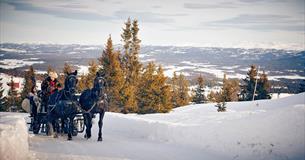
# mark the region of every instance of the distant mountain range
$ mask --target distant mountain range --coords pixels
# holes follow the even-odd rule
[[[272,82],[274,87],[278,87],[290,92],[296,92],[300,83],[304,83],[305,75],[305,51],[300,49],[296,50],[280,49],[246,48],[198,47],[157,46],[156,46],[142,46],[139,58],[145,64],[151,61],[161,64],[164,68],[166,75],[170,77],[174,71],[181,72],[191,79],[201,74],[209,80],[220,80],[225,72],[229,78],[238,78],[240,79],[245,77],[250,65],[253,64],[260,66],[260,71],[265,71]],[[100,57],[102,53],[102,46],[92,45],[80,45],[74,44],[68,45],[46,44],[25,44],[3,43],[0,46],[0,71],[5,73],[14,71],[17,72],[23,71],[28,68],[28,65],[33,65],[36,70],[41,73],[47,69],[49,64],[58,70],[62,69],[65,62],[69,63],[83,69],[87,66],[89,61]],[[123,50],[120,45],[115,45],[115,49]]]

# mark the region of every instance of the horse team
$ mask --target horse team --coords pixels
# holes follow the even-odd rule
[[[39,118],[39,114],[33,115],[33,120],[31,124],[33,127],[33,131],[36,135],[39,131],[41,126],[44,122],[46,125],[46,133],[49,134],[54,133],[54,137],[58,137],[58,133],[67,133],[68,137],[68,140],[72,140],[72,136],[75,129],[75,117],[80,114],[82,115],[82,119],[86,129],[85,138],[89,139],[91,136],[92,120],[95,114],[99,113],[99,119],[98,124],[99,128],[98,135],[98,141],[102,141],[102,133],[103,119],[104,115],[108,108],[108,101],[107,96],[105,91],[106,87],[106,82],[103,75],[98,72],[97,71],[96,76],[93,82],[93,88],[84,90],[78,99],[76,95],[77,75],[77,71],[71,73],[68,73],[66,76],[63,89],[57,90],[46,98],[48,96],[44,93],[40,94],[41,105],[45,105],[47,113]],[[38,108],[35,108],[35,112],[37,112]]]

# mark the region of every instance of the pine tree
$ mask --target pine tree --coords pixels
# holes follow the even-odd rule
[[[270,82],[268,80],[267,74],[265,74],[264,70],[262,74],[260,74],[260,79],[258,80],[257,89],[257,93],[258,91],[256,99],[271,99],[271,97],[269,93],[271,86]]]
[[[128,68],[127,65],[127,61],[128,61],[131,50],[131,40],[132,36],[131,31],[131,20],[129,17],[128,19],[125,23],[125,28],[123,28],[123,34],[122,32],[121,37],[123,42],[124,54],[123,59],[123,63],[122,67],[127,69]]]
[[[156,69],[156,65],[152,62],[145,67],[143,75],[141,76],[138,96],[139,94],[139,113],[143,114],[144,113],[153,113],[166,112],[170,111],[172,107],[171,100],[170,92],[170,88],[166,83],[167,78],[164,76],[162,67],[160,66]]]
[[[7,99],[7,103],[6,106],[7,110],[11,109],[12,110],[16,110],[14,109],[18,110],[21,108],[17,106],[19,105],[18,104],[20,100],[20,97],[18,97],[18,94],[14,84],[15,84],[13,78],[14,77],[11,77],[11,81],[8,84],[9,88],[10,86],[8,93]]]
[[[55,69],[50,65],[48,65],[47,72],[48,76],[50,72],[55,72]]]
[[[108,91],[112,94],[109,94],[113,101],[112,105],[116,107],[114,108],[119,108],[129,112],[136,112],[137,110],[136,105],[124,105],[123,107],[122,97],[122,93],[124,81],[123,71],[120,64],[119,57],[120,53],[121,52],[115,51],[113,55],[110,60],[111,60],[111,73],[110,82],[111,80],[110,86],[110,90]]]
[[[126,86],[127,85],[123,85],[122,92],[121,96],[124,108],[123,113],[137,113],[139,109],[138,106],[138,100],[137,98],[138,88],[132,85]]]
[[[138,103],[139,109],[139,113],[156,113],[157,111],[158,104],[156,104],[156,100],[154,95],[154,91],[156,88],[154,81],[155,81],[154,77],[155,69],[155,64],[151,62],[145,68],[143,73],[141,77],[139,88],[138,99],[139,97]]]
[[[112,56],[114,51],[112,42],[111,36],[110,34],[108,39],[107,40],[107,44],[106,42],[105,49],[103,51],[102,55],[98,60],[102,68],[101,67],[101,71],[105,74],[105,77],[109,77],[110,75],[110,62],[111,56]]]
[[[123,88],[122,95],[121,95],[123,99],[123,106],[124,106],[130,109],[124,109],[124,112],[136,112],[138,107],[137,104],[138,104],[137,99],[138,84],[140,76],[140,72],[142,69],[142,65],[139,61],[138,54],[139,56],[140,48],[140,40],[138,37],[138,30],[139,32],[138,24],[137,20],[135,20],[131,23],[130,17],[125,24],[125,28],[123,28],[123,34],[121,35],[123,43],[124,51],[123,58],[121,58],[121,65],[123,70],[123,74],[125,78]]]
[[[4,92],[3,85],[2,87],[3,83],[1,83],[2,79],[1,77],[0,79],[0,111],[6,111],[6,109],[7,109],[5,105],[6,103],[6,97],[4,97],[3,92]]]
[[[231,79],[227,79],[226,76],[226,74],[224,74],[223,85],[222,92],[223,100],[226,102],[234,101],[238,101],[238,95],[240,90],[239,85],[239,84],[238,80]]]
[[[256,66],[255,65],[251,65],[251,69],[248,71],[247,76],[243,81],[244,81],[245,85],[242,86],[242,91],[241,93],[243,97],[242,100],[246,100],[247,101],[252,100],[253,96],[254,89],[256,80],[257,72]]]
[[[30,93],[32,88],[35,86],[36,86],[35,73],[34,68],[31,66],[30,66],[28,71],[25,71],[24,74],[24,83],[23,87],[24,86],[22,91],[21,94],[21,99],[24,99],[28,94],[29,93]]]
[[[88,75],[87,73],[85,80],[86,78],[85,83],[85,89],[88,89],[93,87],[93,80],[95,79],[97,71],[99,70],[99,67],[97,63],[93,60],[89,62]],[[80,85],[82,85],[81,83]]]
[[[189,92],[188,94],[189,90],[189,83],[185,78],[185,77],[181,72],[178,78],[178,95],[177,106],[181,106],[188,105],[190,101]]]
[[[171,79],[171,93],[172,97],[171,100],[174,108],[175,107],[179,107],[178,102],[179,97],[178,90],[178,78],[176,72],[175,73],[174,71],[173,76]]]
[[[222,96],[221,92],[216,92],[218,91],[214,92],[216,91],[211,91],[208,95],[208,100],[211,102],[221,102],[222,100]]]
[[[138,26],[138,22],[137,20],[133,20],[131,30],[132,35],[131,50],[132,55],[134,59],[133,63],[134,62],[135,64],[133,65],[138,65],[135,67],[139,67],[139,65],[142,66],[140,65],[138,60],[138,56],[140,51],[140,45],[141,41],[138,37],[139,28]]]
[[[157,86],[161,87],[160,88],[160,95],[155,95],[160,98],[161,98],[161,100],[162,108],[157,111],[160,112],[169,112],[173,107],[173,106],[171,102],[171,93],[170,86],[166,84],[167,78],[164,74],[164,72],[162,66],[160,65],[157,71],[157,76],[156,81],[157,79]]]
[[[104,73],[108,88],[106,90],[108,96],[109,102],[109,106],[110,111],[112,111],[121,112],[123,109],[122,100],[122,89],[124,81],[124,77],[122,69],[120,64],[119,57],[120,53],[116,51],[114,51],[111,36],[108,37],[107,43],[103,52],[102,57],[99,58],[99,61],[102,67],[102,72]],[[133,106],[127,106],[130,107],[135,107]]]
[[[78,81],[77,86],[77,90],[79,93],[85,90],[85,89],[89,89],[87,85],[86,84],[87,80],[87,76],[83,74],[84,75],[81,75]]]
[[[67,63],[64,63],[64,66],[62,72],[64,74],[59,74],[57,79],[58,81],[62,86],[63,88],[65,84],[65,79],[68,74],[73,72],[73,66]]]
[[[183,106],[189,104],[190,100],[189,91],[189,83],[186,79],[184,75],[180,73],[180,74],[178,77],[174,71],[173,79],[172,77],[171,82],[171,87],[172,103],[174,107],[178,107]]]
[[[193,98],[193,102],[197,103],[195,104],[200,104],[205,102],[206,99],[204,93],[205,92],[204,87],[205,87],[204,84],[204,80],[202,76],[200,75],[197,79],[197,87],[195,89],[195,94]]]
[[[72,73],[73,68],[72,65],[68,64],[69,63],[64,63],[63,73],[66,75],[70,73]]]
[[[136,87],[137,86],[136,83],[139,79],[141,68],[142,70],[142,65],[139,60],[140,44],[141,40],[138,37],[138,31],[139,31],[137,19],[132,22],[132,26],[130,30],[131,34],[131,41],[129,40],[130,43],[128,43],[124,44],[124,47],[125,51],[124,60],[125,65],[122,66],[126,67],[126,69],[125,73],[126,79],[126,85],[132,85]],[[125,47],[127,47],[127,44],[129,44],[129,48],[128,49],[126,48]],[[127,39],[123,41],[127,41],[129,39]],[[126,54],[127,52],[127,56]]]

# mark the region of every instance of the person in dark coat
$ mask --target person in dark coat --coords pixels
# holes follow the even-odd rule
[[[50,72],[48,77],[42,82],[41,87],[41,92],[42,92],[41,96],[42,102],[41,109],[42,111],[40,112],[46,112],[48,100],[49,100],[49,96],[60,89],[61,87],[61,85],[58,80],[57,81],[58,76],[56,72]]]

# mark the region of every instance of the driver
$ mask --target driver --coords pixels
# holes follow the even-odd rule
[[[55,92],[61,89],[61,85],[58,80],[57,81],[58,76],[56,72],[51,71],[46,79],[42,82],[41,87],[43,102],[43,104],[41,108],[44,112],[46,111],[46,107],[49,99],[49,96]]]

